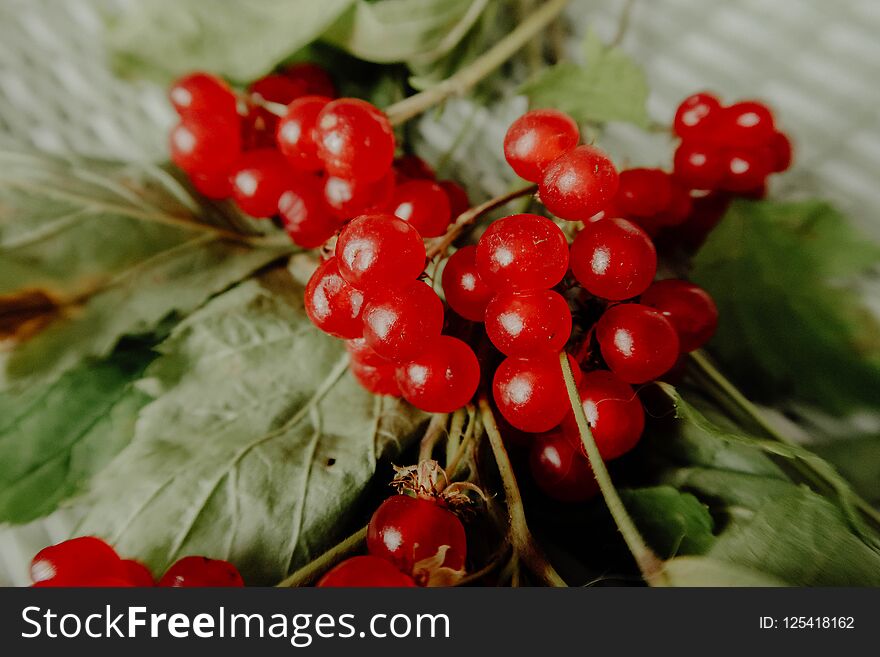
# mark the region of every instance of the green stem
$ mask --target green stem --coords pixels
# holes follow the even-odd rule
[[[557,17],[567,4],[569,0],[546,0],[512,31],[481,56],[445,80],[432,87],[387,107],[385,111],[392,125],[398,125],[416,116],[453,95],[461,95],[499,67]]]
[[[429,460],[433,458],[433,452],[436,445],[445,431],[449,416],[445,413],[433,414],[433,416],[420,443],[419,462]]]
[[[278,584],[277,587],[283,588],[307,586],[314,583],[328,570],[346,558],[360,551],[366,539],[367,527],[363,527],[354,534],[350,536],[298,570]]]
[[[652,586],[666,586],[667,582],[662,572],[663,562],[646,544],[625,507],[612,481],[604,462],[601,457],[584,412],[567,354],[563,351],[560,355],[561,367],[572,410],[593,472],[609,510],[640,570],[645,581]]]
[[[479,407],[483,423],[488,436],[504,487],[509,519],[509,539],[516,554],[534,574],[551,586],[562,587],[567,586],[536,544],[528,527],[521,495],[508,455],[488,401],[484,395],[479,398]]]
[[[466,412],[464,408],[460,408],[453,413],[447,438],[446,445],[446,453],[444,463],[448,466],[460,447],[465,421]],[[453,472],[447,471],[447,476],[451,477]]]

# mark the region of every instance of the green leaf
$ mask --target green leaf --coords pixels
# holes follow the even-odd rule
[[[629,122],[641,127],[648,127],[649,121],[646,105],[649,90],[643,71],[632,59],[618,48],[605,46],[591,30],[587,35],[583,46],[585,62],[582,66],[572,62],[562,62],[542,71],[522,86],[520,91],[528,96],[531,108],[554,108],[568,113],[581,123],[600,123],[612,121]]]
[[[810,449],[827,461],[837,467],[858,492],[870,502],[877,504],[880,500],[880,435],[869,435],[843,438],[824,443],[810,445]]]
[[[396,400],[374,397],[362,390],[348,372],[343,343],[315,330],[303,312],[301,290],[285,269],[244,283],[218,297],[178,325],[160,349],[163,355],[149,368],[143,387],[156,397],[141,413],[134,441],[96,480],[85,502],[90,509],[79,531],[107,537],[123,554],[141,558],[158,573],[182,555],[199,554],[232,560],[251,584],[275,583],[350,531],[350,518],[374,473],[377,458],[394,454],[411,436],[423,416]]]
[[[789,398],[818,405],[834,413],[865,406],[877,407],[880,384],[880,326],[862,305],[851,285],[853,279],[880,260],[880,247],[858,236],[839,213],[825,203],[814,201],[791,203],[764,201],[736,201],[695,258],[692,279],[714,295],[722,320],[710,347],[726,371],[751,397],[771,401]]]
[[[671,585],[678,587],[776,587],[787,586],[783,582],[758,570],[754,570],[712,558],[692,556],[674,558],[664,564],[664,574]]]
[[[489,0],[378,0],[369,2],[360,0],[326,31],[323,38],[362,59],[375,62],[390,63],[414,60],[422,65],[435,61],[454,48],[478,19]]]
[[[155,167],[63,159],[2,151],[0,173],[0,331],[19,340],[16,350],[6,360],[5,385],[50,380],[86,359],[108,356],[122,335],[147,333],[171,313],[185,314],[202,304],[206,299],[292,249],[289,245],[252,247],[241,241],[222,239],[216,228],[235,234],[253,231],[255,222],[245,221],[215,205],[201,204],[167,172]]]
[[[112,20],[108,34],[108,44],[118,71],[127,75],[145,75],[166,80],[194,70],[207,70],[241,82],[250,81],[270,71],[277,63],[315,39],[352,4],[353,0],[217,0],[152,0],[128,5],[126,11]]]
[[[132,438],[138,411],[149,399],[132,385],[155,355],[146,345],[120,347],[108,360],[95,363],[85,363],[48,385],[34,386],[16,394],[0,393],[0,502],[0,522],[24,523],[51,513],[63,501],[79,490],[88,479],[108,463]]]
[[[640,531],[648,543],[655,551],[664,556],[670,556],[678,554],[703,554],[709,550],[714,541],[713,530],[713,521],[706,506],[690,494],[681,492],[669,486],[660,486],[640,489],[621,489],[619,493],[628,511],[635,521]]]

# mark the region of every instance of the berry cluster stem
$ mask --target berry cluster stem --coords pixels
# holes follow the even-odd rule
[[[275,586],[279,588],[301,587],[314,584],[325,572],[346,558],[361,552],[366,539],[367,527],[365,526],[298,570]]]
[[[648,547],[624,505],[612,481],[604,462],[601,457],[584,412],[567,354],[563,351],[560,355],[560,361],[567,391],[576,422],[593,472],[609,510],[640,570],[645,581],[652,586],[667,586],[666,578],[663,574],[663,561]]]

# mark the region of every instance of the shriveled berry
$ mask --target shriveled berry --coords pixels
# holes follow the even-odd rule
[[[202,72],[194,72],[175,81],[169,91],[169,98],[176,112],[185,120],[192,120],[206,117],[218,119],[234,120],[237,114],[237,98],[232,89],[221,79],[213,75]]]
[[[100,577],[106,577],[125,580],[127,575],[126,569],[121,559],[112,547],[100,538],[88,536],[71,539],[43,549],[32,559],[30,571],[32,581],[47,586],[89,586],[91,582]]]
[[[679,145],[674,154],[674,177],[689,189],[716,189],[720,184],[725,172],[725,163],[723,155],[714,145],[694,140],[686,140]]]
[[[717,124],[714,128],[714,139],[725,146],[738,147],[755,147],[764,145],[768,143],[775,131],[773,116],[769,109],[763,104],[752,101],[743,101],[722,109]]]
[[[331,257],[319,266],[312,275],[306,287],[304,303],[306,312],[313,324],[323,331],[336,337],[349,339],[361,337],[363,333],[362,313],[364,302],[364,294],[346,282],[339,273],[338,258]]]
[[[599,489],[588,460],[579,445],[572,442],[559,428],[537,435],[531,443],[529,464],[533,479],[540,490],[550,498],[563,502],[583,502],[595,497]]]
[[[451,209],[448,197],[443,188],[433,181],[425,180],[412,180],[398,185],[394,192],[390,206],[391,211],[394,215],[415,227],[423,238],[439,237],[445,233],[451,219]]]
[[[669,279],[653,283],[640,298],[640,303],[658,309],[672,324],[678,334],[681,352],[690,352],[703,346],[712,336],[717,328],[718,318],[718,311],[713,299],[705,290],[694,284],[683,280]]]
[[[342,220],[347,220],[364,213],[379,212],[384,212],[390,207],[395,187],[395,177],[390,170],[384,177],[377,181],[367,182],[362,180],[341,178],[336,176],[326,176],[323,182],[323,195],[325,203],[332,211],[336,217]]]
[[[189,556],[180,559],[169,568],[159,581],[158,587],[192,588],[197,587],[244,587],[243,579],[234,565],[225,560],[211,559],[201,556]]]
[[[317,188],[321,181],[315,176],[304,174],[303,178],[291,182],[279,199],[278,210],[285,230],[295,244],[304,248],[316,248],[333,236],[342,224],[330,211]]]
[[[397,365],[380,356],[371,348],[367,344],[363,338],[346,341],[346,348],[349,354],[351,372],[362,387],[373,394],[400,397],[401,393],[397,380]]]
[[[316,585],[318,587],[342,587],[389,588],[416,587],[413,578],[401,572],[390,561],[370,555],[353,557],[345,560],[326,573]]]
[[[404,286],[408,284],[423,272],[426,256],[424,244],[416,229],[393,215],[381,214],[371,214],[358,217],[350,222],[339,235],[336,246],[336,251],[341,275],[352,285],[363,290],[380,290]]]
[[[559,227],[547,218],[532,214],[516,214],[498,220],[491,224],[478,241],[476,259],[477,266],[484,281],[491,287],[497,290],[508,288],[518,290],[551,288],[562,279],[568,267],[568,250],[565,236]]]
[[[431,343],[439,338],[443,324],[443,304],[435,292],[422,281],[410,281],[407,285],[388,290],[373,290],[363,310],[363,335],[368,345],[381,356],[396,363],[407,363],[425,351]]]
[[[336,90],[332,79],[328,72],[319,65],[309,62],[300,62],[287,67],[280,73],[295,82],[302,90],[302,94],[324,96],[330,98],[336,98]]]
[[[720,187],[728,191],[745,192],[761,187],[771,170],[772,164],[770,160],[773,156],[764,149],[732,148],[724,152],[724,174]]]
[[[231,175],[233,198],[238,207],[244,212],[254,217],[265,218],[279,214],[279,199],[297,177],[284,156],[274,149],[259,149],[244,153],[235,164]]]
[[[500,412],[511,425],[520,430],[530,432],[543,432],[552,429],[562,421],[570,407],[558,355],[554,354],[527,358],[507,358],[498,367],[493,378],[493,397]],[[580,379],[580,369],[570,355],[569,360],[576,378]]]
[[[394,155],[395,141],[392,128],[386,116],[378,109],[366,101],[350,98],[343,98],[331,102],[321,110],[314,136],[318,145],[318,153],[324,162],[329,174],[346,178],[373,181],[383,177],[391,167]]]
[[[607,309],[596,324],[596,334],[602,355],[612,372],[626,383],[643,383],[661,376],[674,365],[679,354],[679,340],[675,329],[670,321],[656,309],[640,304],[621,304]]]
[[[558,354],[570,337],[572,326],[571,312],[565,299],[559,294],[551,290],[506,291],[499,291],[488,304],[485,315],[486,331],[494,346],[507,356],[526,357],[543,354]]]
[[[575,121],[565,113],[551,109],[539,109],[527,112],[513,122],[506,134],[504,142],[504,154],[511,167],[522,178],[536,183],[540,181],[546,169],[552,161],[577,146],[579,138],[579,130]]]
[[[470,401],[476,391],[480,376],[480,365],[471,347],[457,338],[446,336],[441,336],[430,341],[423,351],[412,360],[400,366],[397,371],[397,381],[404,398],[417,408],[427,412],[438,413],[449,413],[462,407]]]
[[[594,223],[589,223],[575,238],[571,246],[571,266],[573,274],[582,286],[593,295],[610,300],[621,300],[636,296],[645,290],[651,282],[656,272],[656,250],[649,236],[640,228],[631,222],[618,218],[606,218]]]
[[[318,96],[305,96],[296,99],[288,105],[285,115],[278,121],[276,133],[278,148],[294,168],[304,171],[315,172],[322,170],[324,164],[317,154],[317,145],[314,139],[314,130],[319,112],[330,102],[329,98]]]
[[[196,120],[182,122],[172,129],[169,136],[170,155],[173,163],[190,174],[226,174],[240,156],[242,147],[239,125],[236,121],[216,120],[209,118],[200,118]]]
[[[135,560],[122,560],[127,574],[127,579],[134,587],[153,587],[156,585],[152,575],[148,568],[143,564]]]
[[[367,530],[367,547],[371,555],[384,559],[395,565],[402,572],[412,576],[416,563],[435,557],[445,548],[445,554],[440,566],[457,571],[464,570],[467,548],[465,530],[457,516],[436,501],[412,497],[401,494],[386,499],[375,511],[369,522]]]
[[[719,100],[711,94],[704,92],[692,95],[684,99],[677,109],[673,123],[674,132],[680,137],[685,138],[704,136],[713,130],[715,122],[722,110]]]
[[[469,198],[467,192],[461,185],[454,181],[450,180],[441,180],[437,182],[445,191],[449,200],[453,220],[466,211],[471,207]]]
[[[463,317],[472,321],[483,322],[486,308],[493,295],[494,291],[483,281],[476,264],[476,246],[466,246],[455,252],[448,260],[442,274],[442,285],[447,303],[454,311]]]
[[[672,201],[672,185],[669,174],[659,169],[635,168],[620,172],[619,185],[615,201],[616,206],[627,216],[648,217],[662,212]]]
[[[586,220],[604,209],[617,192],[619,181],[618,173],[609,157],[601,150],[593,146],[581,145],[560,156],[547,167],[539,187],[540,199],[550,212],[559,217],[570,220]]]

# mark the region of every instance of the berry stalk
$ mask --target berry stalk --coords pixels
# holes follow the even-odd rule
[[[312,585],[328,570],[346,558],[362,552],[367,533],[367,527],[365,526],[322,554],[280,582],[276,587],[280,588],[299,587]]]

